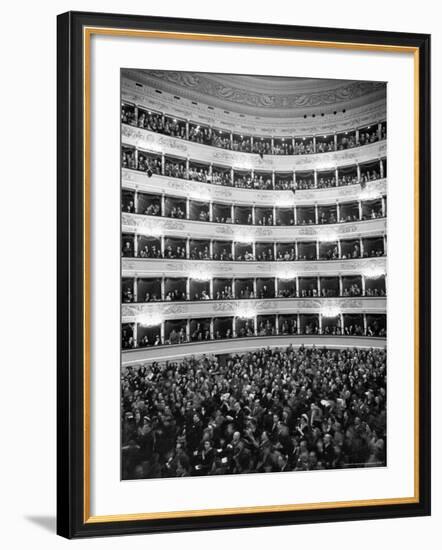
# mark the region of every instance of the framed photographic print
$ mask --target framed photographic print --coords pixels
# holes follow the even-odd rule
[[[58,17],[58,533],[67,538],[426,515],[430,513],[430,43],[429,35],[72,12]]]

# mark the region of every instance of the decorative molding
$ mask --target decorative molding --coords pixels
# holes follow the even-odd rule
[[[251,79],[244,78],[245,83],[241,85],[240,77],[236,77],[239,85],[234,86],[223,82],[222,75],[216,75],[216,79],[211,74],[179,71],[173,71],[152,70],[143,72],[143,74],[158,81],[171,83],[180,87],[196,91],[200,97],[207,96],[240,105],[246,105],[254,108],[277,109],[289,109],[293,107],[318,107],[339,104],[364,95],[369,95],[379,90],[385,91],[385,83],[366,81],[347,81],[336,88],[336,81],[331,81],[335,86],[318,92],[312,89],[307,93],[291,93],[286,91],[283,95],[279,94],[260,92],[255,91],[246,86],[251,83]],[[286,83],[303,81],[307,79],[292,79],[286,78]],[[275,82],[281,82],[280,78]],[[316,86],[319,81],[315,81]]]
[[[170,260],[131,258],[122,258],[122,277],[190,276],[195,269],[203,269],[212,277],[230,277],[243,278],[260,276],[264,277],[273,277],[286,276],[289,272],[292,276],[313,275],[318,276],[358,275],[362,273],[379,272],[386,272],[386,256],[377,258],[364,258],[352,260],[320,261],[268,262],[229,262],[207,261]]]
[[[300,171],[311,171],[315,169],[321,171],[333,170],[340,166],[344,167],[353,164],[373,161],[381,158],[386,155],[386,140],[346,150],[327,153],[318,153],[307,155],[264,155],[262,159],[258,154],[236,152],[168,136],[137,128],[126,124],[122,124],[122,141],[124,145],[131,146],[148,151],[174,156],[178,155],[184,159],[189,158],[210,164],[226,165],[238,170],[277,171],[283,172]]]
[[[340,131],[375,122],[385,117],[386,103],[386,90],[385,83],[362,81],[318,80],[294,78],[286,79],[268,77],[264,90],[263,79],[246,76],[193,73],[164,72],[165,78],[157,71],[126,70],[122,80],[122,92],[125,100],[178,117],[242,133],[258,135],[290,135],[295,127],[298,135],[320,134],[331,131]],[[304,114],[323,113],[324,117],[304,119]],[[199,85],[185,85],[184,80],[188,83],[199,81]],[[331,114],[339,109],[339,117]],[[243,81],[239,87],[237,82],[241,77]],[[161,95],[156,93],[157,88],[163,91]]]
[[[194,239],[206,240],[210,239],[217,240],[221,238],[240,243],[248,240],[256,242],[283,242],[288,243],[298,241],[303,242],[321,240],[333,241],[338,239],[340,235],[350,235],[354,238],[376,236],[383,236],[386,232],[386,219],[382,218],[351,223],[346,223],[302,226],[266,226],[231,224],[227,224],[189,220],[179,220],[161,217],[136,214],[122,213],[122,232],[157,237],[162,235],[179,238],[185,238],[190,237]]]
[[[386,298],[368,298],[294,298],[243,300],[183,302],[172,304],[168,302],[155,303],[123,304],[121,309],[123,323],[133,322],[146,315],[160,316],[163,320],[171,319],[224,317],[235,316],[245,307],[256,315],[278,314],[319,313],[325,308],[336,307],[344,314],[349,313],[370,313],[377,314],[386,312]]]
[[[259,191],[208,184],[163,176],[154,175],[150,178],[146,177],[145,173],[128,169],[122,169],[122,186],[126,189],[131,189],[154,194],[162,194],[195,200],[208,200],[231,203],[240,205],[273,206],[290,208],[294,206],[310,205],[314,203],[321,205],[361,200],[368,200],[385,196],[387,192],[387,180],[385,179],[368,182],[363,190],[359,184],[343,187],[309,190],[298,190],[295,195],[290,191],[283,191],[265,190]]]
[[[334,336],[322,335],[318,336],[296,335],[289,336],[265,337],[237,338],[228,340],[221,340],[205,342],[196,342],[178,345],[170,345],[136,349],[122,352],[122,368],[129,366],[138,366],[153,361],[164,361],[171,360],[175,361],[185,356],[192,356],[218,354],[243,353],[260,348],[284,348],[291,345],[308,347],[312,346],[329,348],[333,349],[340,348],[386,348],[386,338]]]

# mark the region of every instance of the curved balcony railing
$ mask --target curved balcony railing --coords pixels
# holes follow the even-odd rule
[[[255,350],[258,346],[264,348],[286,348],[291,345],[295,347],[302,346],[309,347],[314,346],[334,349],[341,348],[376,348],[385,349],[387,340],[383,337],[353,336],[344,335],[340,336],[316,335],[282,335],[270,337],[258,337],[214,340],[207,342],[194,342],[181,344],[122,350],[122,368],[144,364],[151,362],[172,361],[178,360],[186,356],[195,356],[215,354],[219,355],[240,353]]]
[[[241,206],[254,206],[286,208],[297,206],[343,204],[349,202],[366,202],[380,199],[387,195],[387,182],[386,178],[367,182],[364,188],[358,183],[342,187],[332,187],[320,189],[298,190],[294,193],[290,190],[252,190],[198,182],[154,174],[150,177],[146,177],[146,173],[137,170],[123,169],[122,176],[122,186],[124,190],[153,195],[166,196],[199,201],[226,203]]]
[[[267,190],[316,189],[331,187],[342,187],[359,182],[363,184],[386,176],[386,147],[384,142],[365,146],[356,154],[356,150],[330,154],[312,155],[307,159],[295,157],[282,157],[277,159],[265,158],[258,161],[239,157],[232,153],[225,152],[221,155],[207,154],[207,151],[190,150],[165,138],[158,143],[154,134],[149,141],[135,134],[138,130],[131,128],[127,132],[123,132],[122,155],[122,168],[132,168],[149,174],[157,174],[205,183],[212,183],[229,187]]]
[[[367,314],[386,314],[386,298],[360,297],[342,298],[276,298],[249,300],[235,300],[225,301],[221,300],[205,301],[147,303],[127,304],[122,304],[122,323],[140,322],[144,319],[156,319],[160,317],[164,320],[172,319],[228,317],[246,315],[250,318],[259,315],[282,315],[296,313],[302,314],[316,313],[320,314],[324,311],[336,312],[334,318],[342,314],[359,314],[363,312]]]
[[[174,277],[185,277],[197,279],[242,277],[243,278],[265,277],[285,279],[290,279],[299,275],[316,276],[363,275],[370,278],[375,278],[386,274],[386,256],[370,258],[359,258],[329,261],[266,261],[260,262],[200,260],[191,261],[176,259],[150,259],[122,257],[122,277],[161,277],[167,274]]]
[[[385,120],[377,122],[367,126],[327,135],[291,136],[277,137],[237,134],[186,120],[181,120],[173,116],[143,109],[138,106],[122,103],[121,118],[123,124],[147,131],[197,144],[251,155],[294,156],[327,153],[352,149],[385,140],[387,136],[387,125]]]
[[[248,262],[259,263],[263,262],[290,263],[302,261],[315,262],[344,260],[349,261],[361,258],[372,258],[386,256],[386,235],[375,235],[369,238],[355,238],[348,240],[290,242],[276,242],[268,241],[258,242],[199,240],[188,238],[178,238],[168,237],[152,238],[125,233],[122,240],[122,250],[121,254],[123,258],[139,258],[143,260],[185,260],[209,262],[213,261],[230,262]]]
[[[187,302],[195,302],[204,304],[228,301],[231,305],[237,300],[250,300],[255,301],[260,299],[291,300],[310,298],[314,300],[326,300],[363,298],[374,299],[385,298],[386,292],[385,275],[379,273],[374,276],[362,274],[347,276],[314,276],[307,274],[297,274],[290,277],[288,273],[284,278],[274,277],[213,277],[209,275],[199,278],[196,272],[195,277],[187,276],[135,277],[122,279],[122,304],[147,304],[155,310],[156,305]]]
[[[146,257],[156,258],[163,257],[177,259],[167,252],[169,246],[184,248],[184,254],[178,255],[178,259],[218,259],[214,255],[221,246],[231,257],[225,254],[218,260],[236,260],[241,245],[251,253],[253,257],[247,257],[251,261],[259,257],[258,249],[261,244],[267,244],[274,249],[273,259],[278,258],[278,244],[285,245],[292,243],[295,249],[295,242],[316,243],[322,250],[333,245],[328,243],[336,243],[339,259],[343,255],[353,257],[353,249],[351,255],[345,246],[345,252],[339,251],[341,240],[346,244],[350,240],[378,237],[384,238],[386,231],[386,218],[348,223],[321,225],[299,225],[288,228],[284,226],[264,226],[242,225],[164,218],[159,217],[124,213],[122,217],[122,232],[128,237],[137,237],[129,248],[125,245],[123,235],[123,255],[138,257],[143,249],[150,250],[150,238],[159,241],[160,247],[155,246],[157,254],[147,253]],[[364,247],[363,243],[359,243],[360,248],[358,256],[370,257],[384,254],[372,253],[371,248]],[[292,260],[302,259],[305,254],[298,252]],[[318,248],[316,257],[311,259],[322,259]],[[197,256],[201,250],[205,252],[204,258]],[[222,245],[216,244],[212,251],[214,241],[225,243]],[[197,254],[192,257],[192,252],[195,247]],[[305,259],[310,259],[311,255],[309,251]],[[285,249],[280,258],[284,260]],[[140,239],[144,239],[145,243],[139,243]],[[168,243],[167,238],[174,239]]]
[[[165,318],[162,312],[154,314],[141,314],[137,317],[127,316],[127,320],[134,318],[134,322],[124,322],[124,312],[121,333],[123,350],[142,348],[153,348],[164,345],[173,345],[197,342],[206,342],[237,338],[270,337],[304,335],[322,335],[335,337],[348,336],[386,337],[386,313],[380,309],[373,312],[361,312],[360,307],[356,309],[357,313],[344,313],[338,308],[329,313],[325,311],[316,313],[313,307],[304,313],[294,310],[288,310],[284,313],[271,313],[268,305],[262,309],[255,309],[245,313],[239,308],[233,310],[217,312],[213,317],[189,316],[189,311],[179,318],[180,310],[174,307],[172,320]]]
[[[164,219],[182,220],[186,226],[188,221],[205,224],[240,225],[247,235],[249,226],[270,227],[295,227],[318,226],[354,223],[378,220],[386,217],[386,198],[341,203],[303,206],[248,206],[218,203],[211,201],[197,201],[181,197],[140,193],[137,191],[123,190],[122,199],[123,225],[133,226],[130,219],[133,215],[137,226],[142,228],[151,226],[152,218],[156,218],[161,227]],[[192,226],[189,226],[187,232],[192,231]]]

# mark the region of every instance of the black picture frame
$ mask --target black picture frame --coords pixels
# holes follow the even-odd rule
[[[57,404],[58,421],[57,428],[57,531],[60,536],[70,538],[210,529],[218,529],[371,519],[430,515],[430,260],[430,36],[425,34],[402,33],[280,25],[77,12],[69,12],[58,16],[57,70],[58,96],[57,146],[58,216],[57,268],[58,272],[57,297],[58,304],[57,323],[58,360]],[[416,49],[419,61],[418,85],[419,89],[419,142],[419,205],[418,243],[419,247],[419,350],[419,396],[419,499],[414,503],[342,507],[291,511],[214,515],[209,516],[96,522],[88,520],[85,513],[84,458],[84,401],[88,398],[84,376],[84,245],[85,212],[83,199],[84,157],[84,97],[83,74],[84,27],[104,27],[118,29],[133,29],[288,39],[408,47]]]

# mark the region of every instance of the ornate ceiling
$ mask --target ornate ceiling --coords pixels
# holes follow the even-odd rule
[[[386,85],[382,82],[282,77],[202,73],[178,71],[148,70],[135,70],[130,72],[140,82],[193,101],[201,102],[214,107],[243,114],[264,117],[298,117],[315,113],[319,115],[323,112],[329,113],[335,110],[352,109],[385,97]]]

